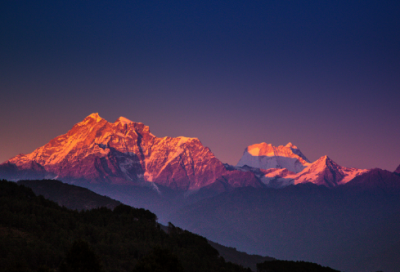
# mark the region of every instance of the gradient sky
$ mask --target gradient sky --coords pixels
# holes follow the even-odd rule
[[[155,136],[180,136],[197,137],[223,162],[236,165],[247,145],[262,142],[284,145],[289,141],[298,146],[312,162],[325,154],[342,166],[362,168],[381,168],[393,171],[400,163],[400,1],[191,1],[0,1],[0,163],[20,153],[28,153],[57,136],[65,133],[75,124],[94,112],[112,123],[120,116],[148,125]]]

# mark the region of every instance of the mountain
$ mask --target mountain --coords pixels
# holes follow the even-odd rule
[[[106,196],[102,196],[91,191],[85,188],[73,185],[66,184],[56,180],[23,180],[16,182],[20,185],[23,185],[32,189],[33,192],[37,195],[41,195],[48,199],[53,201],[57,203],[58,205],[63,206],[69,209],[78,210],[87,210],[102,207],[106,207],[110,209],[114,209],[114,208],[122,203],[118,201],[112,199]]]
[[[31,163],[26,163],[23,165],[18,166],[13,163],[9,162],[11,161],[7,161],[1,164],[0,165],[0,178],[11,180],[37,179],[44,179],[46,176],[46,170],[39,164],[34,161],[29,162]]]
[[[369,234],[383,229],[378,225],[396,221],[392,217],[400,212],[399,175],[379,169],[367,170],[343,167],[325,156],[312,163],[292,144],[277,147],[264,143],[249,146],[237,166],[222,163],[197,138],[175,137],[159,138],[150,133],[149,127],[120,117],[112,124],[96,114],[91,114],[65,134],[57,137],[28,155],[19,155],[0,165],[0,178],[21,179],[57,179],[89,188],[97,193],[111,197],[132,206],[150,209],[156,213],[160,223],[173,222],[179,226],[200,234],[211,240],[252,253],[286,259],[313,261],[350,271],[357,271],[351,265],[353,254],[339,255],[347,248],[353,248],[360,263],[374,255],[375,260],[387,253],[387,267],[393,267],[392,250],[397,249],[399,240],[394,232],[393,244],[376,235],[375,240],[383,239],[378,252],[372,252],[375,243],[365,241]],[[64,188],[54,189],[49,197],[61,197]],[[344,258],[333,258],[335,254]]]
[[[264,187],[263,183],[251,172],[245,172],[234,169],[227,169],[224,164],[217,159],[209,148],[203,146],[197,138],[178,137],[174,138],[170,137],[158,138],[151,133],[149,127],[141,123],[133,122],[123,117],[118,118],[113,124],[94,113],[75,125],[65,134],[55,138],[45,145],[26,155],[21,154],[0,165],[0,177],[10,180],[45,179],[56,179],[69,183],[85,187],[99,194],[108,196],[128,205],[149,209],[156,213],[161,223],[168,223],[168,215],[188,203],[238,187],[252,186],[257,187]],[[202,188],[207,188],[204,193],[195,194]]]
[[[298,173],[302,171],[305,167],[309,165],[309,161],[302,153],[298,148],[291,143],[289,143],[285,146],[280,146],[276,147],[264,142],[263,143],[251,145],[246,148],[241,158],[236,166],[244,166],[246,165],[255,168],[265,169],[276,168],[285,168],[292,172]]]
[[[229,170],[226,174],[220,177],[214,182],[194,192],[187,194],[186,193],[185,204],[186,205],[197,202],[202,199],[212,197],[224,192],[232,191],[236,188],[248,187],[259,188],[264,188],[265,186],[261,181],[253,172],[249,171],[235,170],[232,166],[226,165]]]
[[[356,177],[346,184],[345,185],[346,188],[351,188],[354,190],[372,191],[377,192],[382,190],[388,193],[392,192],[394,190],[400,190],[400,176],[396,174],[386,170],[378,169],[380,168],[376,168],[368,171]]]
[[[227,177],[232,178],[232,186],[236,186],[239,178],[235,176],[235,171],[230,173],[214,155],[209,148],[203,146],[197,138],[178,137],[174,138],[169,137],[159,138],[150,133],[149,127],[141,123],[133,122],[123,117],[118,118],[113,124],[94,113],[85,118],[82,122],[78,123],[69,131],[65,134],[55,138],[45,145],[26,155],[21,154],[8,160],[0,166],[0,176],[11,180],[44,178],[57,179],[70,183],[83,184],[111,184],[149,186],[158,191],[158,185],[182,191],[197,190],[214,182],[222,176]]]
[[[398,174],[400,174],[400,164],[394,172]]]
[[[151,133],[149,127],[139,122],[134,122],[122,117],[111,123],[100,117],[97,113],[93,113],[77,124],[65,134],[55,138],[45,145],[28,154],[17,155],[0,165],[0,177],[12,180],[31,179],[58,179],[66,182],[85,186],[101,194],[102,186],[115,185],[148,188],[162,194],[165,188],[183,192],[188,196],[197,194],[196,199],[211,196],[240,187],[266,187],[280,188],[293,184],[309,182],[330,187],[344,184],[367,170],[342,167],[325,156],[311,163],[299,149],[291,143],[276,147],[266,143],[255,144],[247,147],[242,157],[236,166],[224,164],[216,158],[209,148],[203,146],[197,138],[178,137],[174,138],[170,137],[158,138]]]
[[[327,187],[332,188],[346,183],[358,176],[369,171],[367,170],[343,167],[334,162],[328,156],[324,156],[312,163],[307,163],[305,168],[301,171],[297,173],[290,171],[285,168],[271,168],[266,170],[264,169],[256,168],[245,165],[240,167],[236,166],[236,167],[231,166],[231,168],[242,171],[252,172],[262,183],[268,187],[277,188],[282,188],[287,186],[310,182],[317,185],[323,185]],[[270,158],[277,159],[272,154]]]
[[[301,172],[295,175],[289,175],[285,177],[289,178],[293,178],[295,184],[310,182],[319,185],[324,185],[328,187],[333,187],[344,184],[348,182],[363,173],[367,172],[367,170],[352,168],[343,167],[332,161],[328,156],[324,156],[319,159],[310,165]]]

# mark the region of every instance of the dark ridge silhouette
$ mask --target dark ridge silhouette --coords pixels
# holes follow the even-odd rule
[[[262,263],[257,264],[257,272],[288,272],[292,271],[299,272],[340,272],[340,271],[332,269],[328,267],[323,267],[317,264],[308,262],[298,261],[297,262],[291,261],[282,261],[276,260],[274,261],[269,261]]]
[[[88,189],[73,185],[66,184],[56,180],[22,180],[17,182],[17,183],[25,186],[31,188],[36,195],[43,195],[47,199],[51,200],[57,203],[62,206],[75,210],[88,210],[101,207],[105,207],[112,209],[121,204],[121,202],[112,199],[106,196],[102,196],[93,192]]]
[[[48,199],[56,202],[60,205],[70,209],[85,210],[102,207],[113,209],[121,203],[108,197],[99,195],[93,192],[88,189],[54,180],[25,180],[17,182],[18,184],[23,185],[32,189],[36,195],[42,195]],[[255,271],[257,263],[267,260],[274,260],[273,258],[267,257],[263,257],[259,255],[250,255],[246,253],[237,251],[236,249],[217,244],[211,241],[208,241],[210,245],[217,249],[222,257],[227,261],[241,265],[244,267],[248,267]],[[164,231],[168,230],[165,226]],[[132,188],[129,185],[128,188]],[[164,227],[160,225],[162,229]]]
[[[400,165],[399,165],[394,172],[398,174],[400,174]]]
[[[211,271],[224,271],[243,272],[251,270],[225,261],[214,248],[209,245],[206,239],[171,225],[168,233],[161,230],[154,214],[144,209],[137,209],[124,205],[119,205],[112,210],[103,207],[84,211],[70,210],[40,196],[36,196],[30,188],[15,183],[2,180],[0,184],[0,239],[1,243],[0,266],[3,271],[50,271],[54,270],[69,271],[92,271],[86,269],[87,263],[97,265],[97,259],[102,263],[98,265],[106,271],[132,271],[138,266],[153,256],[155,248],[161,247],[166,249],[177,258],[184,271],[190,272]],[[91,261],[83,262],[72,250],[77,247],[81,253],[90,256]],[[160,254],[168,257],[168,254]]]

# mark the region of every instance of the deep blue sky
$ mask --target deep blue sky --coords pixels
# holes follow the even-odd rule
[[[181,136],[197,137],[224,162],[236,164],[247,145],[264,142],[280,145],[292,141],[312,161],[326,154],[343,166],[363,168],[379,167],[393,171],[400,163],[400,1],[2,1],[0,5],[0,162],[20,153],[28,153],[64,132],[93,112],[112,122],[120,116],[145,123],[156,136]]]

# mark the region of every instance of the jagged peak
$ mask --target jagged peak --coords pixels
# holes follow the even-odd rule
[[[337,169],[340,168],[344,168],[338,164],[326,155],[325,155],[323,156],[311,164],[310,167],[315,168],[315,167],[320,168],[325,168],[327,167],[332,168],[332,167]]]
[[[84,121],[89,119],[93,119],[98,122],[105,119],[101,118],[98,113],[93,113],[89,115],[84,119]],[[121,115],[114,123],[114,124],[119,123],[123,124],[136,123],[132,121],[122,116]],[[142,123],[137,123],[140,124]]]
[[[127,124],[134,123],[134,122],[122,116],[118,118],[114,123],[119,123],[123,125]]]
[[[198,138],[194,138],[182,136],[178,136],[177,139],[179,139],[179,143],[178,146],[180,146],[188,142],[195,141],[196,141],[200,142]]]
[[[184,141],[199,140],[198,138],[194,137],[189,137],[181,136],[176,137]]]
[[[325,155],[321,157],[312,164],[318,164],[323,163],[325,164],[330,163],[334,163],[334,161],[333,161],[326,155]]]
[[[323,161],[331,160],[327,155],[325,155],[321,157],[320,160],[325,160]]]
[[[93,120],[97,123],[103,120],[103,118],[98,115],[100,114],[96,113],[93,113],[89,115],[76,125],[86,125]]]
[[[293,149],[298,149],[298,147],[294,145],[290,142],[284,147],[287,147]]]
[[[89,115],[85,118],[92,118],[97,120],[98,119],[102,119],[99,115],[98,113],[93,113]]]

